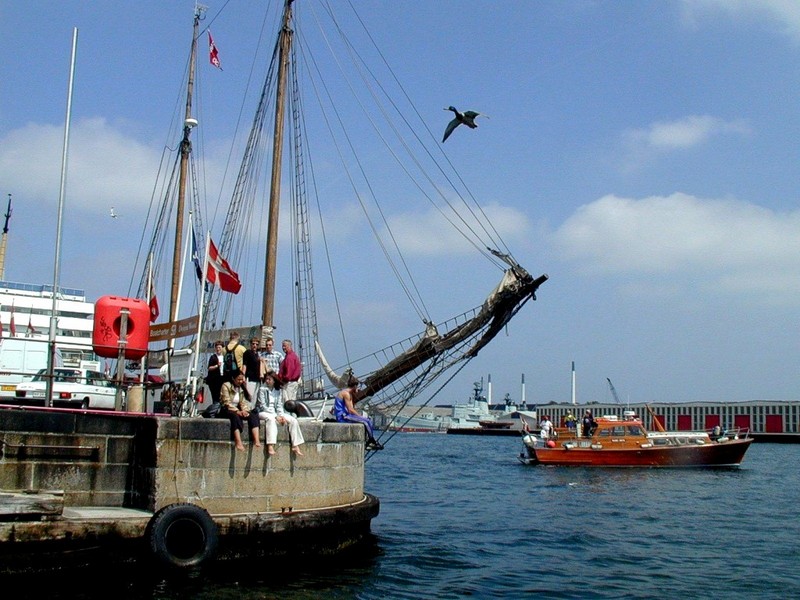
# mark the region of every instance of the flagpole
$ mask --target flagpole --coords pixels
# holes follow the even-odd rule
[[[182,293],[183,281],[185,269],[185,264],[190,251],[191,236],[186,236],[186,240],[184,246],[182,259],[180,265],[179,278],[177,288],[176,307],[180,307],[180,302]],[[188,224],[189,230],[193,230],[193,224],[192,211],[189,211],[188,216]],[[169,349],[172,350],[174,346],[174,338],[169,339]],[[178,310],[175,311],[175,319],[177,319]]]
[[[57,230],[55,250],[52,304],[49,331],[49,344],[45,406],[52,407],[53,375],[56,349],[57,313],[57,299],[59,284],[61,253],[60,249],[64,199],[65,195],[68,157],[69,135],[72,107],[72,102],[78,34],[78,29],[74,26],[73,35],[67,101],[62,156],[61,176],[58,202],[57,221]]]
[[[150,306],[154,292],[153,277],[153,253],[151,252],[149,256],[148,273],[147,296],[148,307],[151,311]],[[146,382],[147,366],[147,354],[146,352],[142,359],[141,363],[140,382],[144,384]],[[148,326],[152,322],[152,311]]]
[[[202,274],[199,297],[198,326],[195,344],[195,350],[193,360],[191,387],[191,394],[194,399],[197,389],[197,374],[199,366],[199,360],[204,312],[204,295],[206,282],[207,264],[210,241],[210,232],[207,232]]]

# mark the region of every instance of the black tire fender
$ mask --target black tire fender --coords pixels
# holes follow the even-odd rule
[[[176,503],[167,506],[156,512],[149,522],[145,535],[149,551],[154,559],[163,566],[182,569],[198,567],[214,557],[218,546],[218,533],[217,526],[204,508],[190,503]]]

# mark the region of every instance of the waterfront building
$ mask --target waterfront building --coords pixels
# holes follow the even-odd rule
[[[6,338],[11,336],[11,321],[13,317],[17,337],[25,337],[44,340],[49,339],[49,329],[53,306],[53,285],[20,283],[0,280],[0,324],[2,324],[2,336]],[[78,367],[81,360],[96,360],[92,347],[92,337],[94,310],[94,304],[86,301],[84,290],[60,286],[56,298],[56,312],[57,320],[55,342],[61,353],[65,366]]]

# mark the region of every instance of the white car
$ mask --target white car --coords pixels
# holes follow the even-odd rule
[[[89,370],[81,368],[56,368],[53,372],[54,377],[52,394],[53,406],[68,407],[75,407],[85,409],[108,409],[113,410],[115,407],[116,389],[113,384],[102,372]],[[16,389],[15,400],[17,404],[40,405],[45,405],[47,378],[47,370],[42,368],[31,381],[17,385]]]

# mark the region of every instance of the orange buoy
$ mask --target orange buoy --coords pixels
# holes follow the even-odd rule
[[[92,342],[94,352],[99,356],[109,358],[116,358],[119,354],[119,344],[121,332],[122,316],[122,310],[127,308],[128,314],[126,328],[126,341],[124,353],[124,358],[134,360],[141,358],[146,354],[149,340],[150,310],[148,305],[144,300],[110,296],[104,296],[97,300],[95,306]]]

